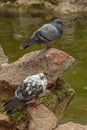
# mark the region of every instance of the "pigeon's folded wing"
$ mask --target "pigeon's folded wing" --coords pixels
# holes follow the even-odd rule
[[[31,81],[30,83],[26,84],[26,83],[21,84],[21,86],[19,86],[15,92],[15,97],[16,97],[21,101],[23,102],[30,101],[36,97],[41,93],[43,92],[43,86],[39,85],[41,86],[39,86],[36,84],[33,85]]]
[[[33,99],[38,96],[39,96],[39,94],[43,93],[45,90],[47,85],[47,81],[44,74],[40,73],[42,74],[38,74],[31,76],[27,77],[16,90],[15,93],[15,97],[19,99],[19,100],[24,102],[29,101]]]
[[[33,37],[32,35],[33,38],[36,37],[36,40],[41,42],[45,42],[48,43],[46,42],[51,42],[57,39],[58,37],[58,30],[56,29],[57,28],[50,24],[46,24],[44,25],[34,33]]]

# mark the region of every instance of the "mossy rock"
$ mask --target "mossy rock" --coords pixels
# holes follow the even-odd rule
[[[41,98],[40,101],[47,107],[51,110],[55,112],[57,111],[57,114],[58,112],[60,116],[58,117],[62,117],[61,116],[66,109],[68,107],[72,100],[75,92],[71,87],[68,82],[63,79],[59,79],[56,84],[55,88],[50,91],[49,94]]]

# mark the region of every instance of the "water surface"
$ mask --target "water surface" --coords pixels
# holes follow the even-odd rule
[[[58,41],[54,43],[56,47],[61,49],[63,50],[74,57],[75,57],[76,61],[76,64],[69,70],[62,74],[62,77],[68,81],[71,86],[75,91],[75,96],[70,106],[65,113],[63,119],[62,117],[61,123],[64,122],[71,121],[78,122],[83,124],[87,124],[87,16],[85,19],[85,17],[82,13],[82,16],[74,20],[68,20],[68,16],[65,20],[64,18],[64,33],[61,39]],[[6,55],[8,56],[9,62],[11,62],[15,61],[24,54],[31,51],[40,49],[45,47],[43,45],[38,46],[36,45],[29,48],[25,50],[20,50],[19,47],[23,41],[27,38],[32,34],[34,30],[41,26],[42,24],[47,22],[48,20],[44,19],[46,18],[41,16],[43,15],[33,16],[29,14],[15,13],[14,13],[6,11],[2,11],[4,12],[0,12],[0,43],[4,50]]]

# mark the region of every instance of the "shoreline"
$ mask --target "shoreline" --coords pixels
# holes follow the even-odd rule
[[[21,13],[21,12],[25,12],[29,11],[30,8],[35,9],[39,9],[48,10],[54,12],[54,14],[59,15],[57,14],[64,15],[69,15],[87,12],[87,8],[86,5],[80,3],[80,4],[71,3],[67,1],[65,2],[59,2],[58,4],[54,4],[54,3],[47,1],[45,1],[41,0],[43,1],[37,0],[38,1],[32,0],[33,1],[29,0],[31,1],[25,0],[16,0],[16,2],[9,2],[11,1],[4,2],[0,2],[0,9],[3,9],[3,7],[8,8],[13,8],[17,9],[17,11]]]

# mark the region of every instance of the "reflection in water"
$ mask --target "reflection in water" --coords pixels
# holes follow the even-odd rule
[[[86,102],[87,96],[87,89],[85,89],[83,88],[87,86],[87,27],[87,23],[86,19],[82,18],[78,18],[74,23],[75,26],[72,27],[74,27],[73,31],[74,30],[71,35],[71,37],[67,37],[67,36],[65,33],[64,40],[64,41],[60,43],[64,51],[65,51],[76,58],[76,62],[75,66],[73,66],[70,70],[66,71],[63,75],[64,79],[65,79],[70,83],[71,87],[75,89],[75,96],[70,106],[65,113],[63,118],[61,119],[61,123],[63,122],[72,121],[76,122],[80,122],[84,124],[87,124],[87,100]]]
[[[25,53],[31,51],[35,49],[32,47],[30,47],[30,50],[25,50],[23,51],[19,49],[20,44],[26,39],[30,36],[35,29],[40,28],[38,27],[44,23],[44,20],[43,19],[38,17],[39,18],[35,18],[37,19],[30,17],[32,16],[25,14],[27,15],[23,14],[22,16],[22,14],[10,15],[8,18],[7,15],[4,15],[5,11],[2,16],[1,14],[0,17],[0,43],[2,46],[4,50],[6,55],[8,56],[9,60],[9,62],[15,61],[16,60]],[[37,45],[35,48],[38,49],[39,49]],[[9,15],[9,12],[8,13]]]
[[[61,49],[76,58],[76,64],[69,70],[65,72],[62,76],[70,83],[71,87],[75,89],[76,93],[71,105],[70,106],[65,113],[64,117],[62,118],[61,122],[72,121],[76,122],[80,122],[84,124],[87,124],[87,100],[86,102],[87,96],[87,23],[86,19],[82,18],[77,18],[76,20],[72,20],[68,19],[69,18],[64,19],[64,34],[61,39],[57,42],[57,41],[54,43],[56,47]],[[39,45],[32,46],[29,48],[25,50],[20,50],[19,48],[22,42],[29,37],[32,33],[32,32],[38,28],[43,24],[47,22],[48,21],[41,17],[32,17],[32,15],[28,14],[12,14],[7,12],[3,12],[0,16],[0,43],[9,59],[9,62],[12,62],[16,60],[25,53],[26,53],[33,50],[37,50],[42,48],[45,46],[37,46]]]

